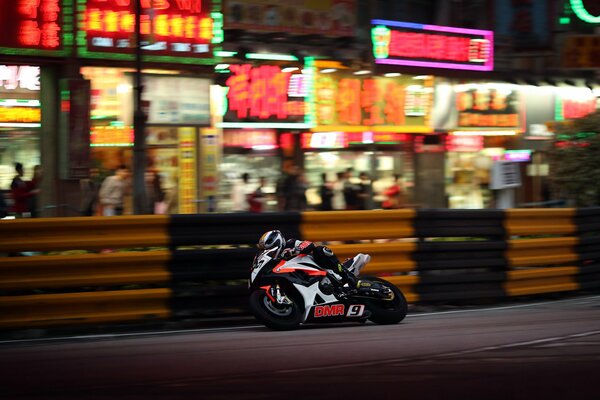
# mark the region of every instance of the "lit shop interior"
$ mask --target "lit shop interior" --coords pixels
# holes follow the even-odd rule
[[[303,134],[302,143],[304,158],[305,176],[308,182],[307,201],[310,206],[317,206],[320,202],[318,189],[322,182],[321,175],[325,173],[329,182],[335,182],[337,173],[352,169],[351,181],[357,183],[361,172],[367,173],[372,183],[373,191],[373,207],[378,209],[385,198],[382,193],[391,185],[395,174],[402,175],[401,183],[409,198],[412,190],[414,179],[411,136],[407,134],[391,133],[359,132],[315,132]]]
[[[25,173],[24,180],[31,180],[34,165],[40,165],[40,145],[39,141],[41,124],[40,82],[40,67],[34,66],[0,65],[0,190],[9,190],[12,179],[15,175],[15,162],[23,163]]]
[[[142,107],[147,109],[148,118],[146,126],[147,169],[156,171],[160,175],[162,186],[169,198],[178,198],[178,205],[174,210],[181,213],[196,211],[197,197],[197,162],[196,155],[199,124],[207,125],[210,119],[208,95],[198,96],[209,92],[209,81],[205,79],[175,76],[176,72],[162,71],[145,71]],[[133,79],[132,70],[111,68],[84,67],[81,71],[83,76],[91,81],[91,147],[92,165],[100,169],[102,175],[110,175],[113,169],[122,164],[132,168],[133,162]],[[171,94],[177,90],[177,97]]]
[[[514,150],[509,150],[513,136],[483,136],[479,135],[457,136],[450,135],[446,138],[447,142],[446,165],[445,169],[446,193],[448,200],[448,207],[458,209],[476,209],[493,207],[494,196],[493,191],[489,189],[490,181],[490,172],[494,162],[500,160],[506,160],[525,164],[531,161],[531,150],[524,149]]]

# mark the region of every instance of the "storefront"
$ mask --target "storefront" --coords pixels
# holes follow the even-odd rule
[[[361,172],[367,173],[372,183],[373,207],[379,207],[384,199],[382,192],[393,183],[394,175],[400,175],[407,203],[413,203],[414,175],[414,137],[419,134],[431,134],[433,130],[430,125],[430,115],[433,104],[433,77],[428,75],[418,76],[395,73],[375,77],[371,71],[351,70],[342,66],[332,67],[331,63],[322,63],[316,62],[313,118],[316,126],[303,136],[304,166],[310,186],[316,189],[321,183],[321,173],[326,172],[329,181],[334,181],[336,173],[351,169],[355,180]],[[320,200],[313,189],[309,197],[309,204],[318,204]]]
[[[218,187],[218,210],[224,212],[232,211],[232,200],[233,186],[239,184],[244,173],[249,175],[248,187],[254,189],[258,186],[260,178],[266,179],[266,186],[262,189],[270,196],[264,211],[277,211],[276,186],[288,158],[294,150],[282,145],[282,141],[293,132],[305,131],[309,125],[305,122],[308,90],[312,73],[297,62],[284,64],[273,61],[257,64],[222,64],[218,67],[222,75],[222,107],[220,115],[222,122],[217,123],[222,135],[222,151]]]
[[[144,74],[143,79],[144,90],[142,102],[147,114],[146,129],[146,164],[148,169],[155,171],[160,175],[162,187],[168,199],[178,198],[177,207],[171,210],[181,213],[196,212],[198,196],[197,157],[200,127],[210,125],[210,111],[209,102],[210,80],[191,76],[175,75],[173,71],[153,71],[153,74]],[[132,166],[133,154],[133,71],[127,69],[84,67],[81,71],[84,78],[91,81],[91,124],[90,128],[92,165],[107,174],[120,165]]]
[[[495,161],[517,156],[507,151],[518,149],[517,139],[524,130],[521,126],[524,114],[518,86],[508,84],[479,82],[481,83],[458,84],[454,85],[454,99],[457,116],[456,128],[450,131],[446,141],[447,148],[445,174],[448,208],[460,208],[473,209],[494,207],[494,193],[489,189],[490,179],[490,169]]]
[[[213,50],[220,49],[218,44],[222,39],[220,21],[214,21],[210,12],[218,10],[219,4],[204,0],[193,4],[167,0],[161,7],[152,9],[152,22],[146,9],[154,6],[142,4],[142,18],[141,22],[143,59],[141,107],[146,115],[145,128],[146,169],[159,174],[162,188],[170,204],[170,211],[178,213],[194,213],[198,211],[203,188],[201,168],[206,166],[201,156],[205,153],[201,146],[205,137],[203,130],[211,126],[210,94],[212,79],[205,78],[212,69]],[[131,2],[105,2],[98,0],[86,0],[79,6],[84,23],[78,35],[77,47],[78,55],[90,65],[80,69],[83,78],[90,81],[90,138],[92,166],[100,169],[102,175],[109,175],[118,165],[126,165],[133,173],[134,125],[134,68],[116,68],[115,64],[132,66],[135,58],[134,27],[134,8]],[[125,213],[131,212],[131,202],[127,202]]]
[[[15,175],[15,162],[23,163],[25,171],[25,180],[29,180],[33,171],[33,166],[41,164],[41,146],[40,142],[41,124],[41,100],[40,67],[27,65],[0,65],[0,190],[9,190],[12,179]]]

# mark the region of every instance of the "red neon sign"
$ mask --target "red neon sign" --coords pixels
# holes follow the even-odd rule
[[[248,64],[230,66],[231,76],[226,80],[228,108],[225,120],[258,120],[263,121],[303,119],[305,114],[305,103],[302,98],[290,97],[290,74],[282,71],[279,66],[264,65],[256,67]]]
[[[210,2],[206,0],[141,0],[142,14],[140,19],[141,31],[143,38],[143,50],[149,53],[159,55],[196,56],[210,56],[210,45],[213,34],[213,21],[210,17]],[[87,35],[87,48],[91,51],[130,53],[134,51],[134,41],[135,20],[134,3],[130,0],[86,0],[84,29]]]
[[[47,50],[58,50],[62,49],[61,33],[62,29],[62,10],[60,0],[0,0],[0,47],[24,48]]]

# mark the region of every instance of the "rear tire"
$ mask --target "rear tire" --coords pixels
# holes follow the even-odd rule
[[[376,281],[391,289],[394,294],[394,298],[388,301],[384,300],[368,300],[368,307],[371,312],[371,316],[368,318],[373,322],[379,324],[395,324],[401,322],[406,316],[408,309],[407,301],[401,290],[391,283],[383,279],[373,277],[369,277],[367,280]]]
[[[271,301],[268,297],[265,290],[261,289],[255,289],[250,296],[250,307],[256,319],[266,326],[274,330],[290,330],[297,329],[302,321],[304,308],[303,303],[299,295],[294,291],[286,292],[287,297],[292,301],[292,305],[280,305]]]

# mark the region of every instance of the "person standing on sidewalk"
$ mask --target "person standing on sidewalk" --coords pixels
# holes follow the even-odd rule
[[[106,178],[100,187],[99,196],[100,203],[103,207],[103,215],[106,216],[122,215],[123,213],[125,189],[126,179],[128,175],[128,170],[126,166],[122,165],[116,169],[115,174]]]

